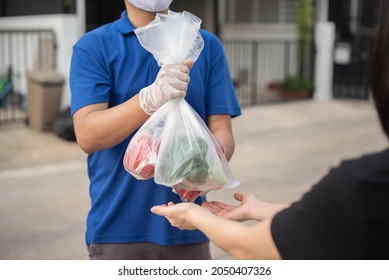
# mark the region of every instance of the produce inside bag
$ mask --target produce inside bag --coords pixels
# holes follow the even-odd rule
[[[217,142],[201,118],[184,99],[170,101],[157,110],[141,127],[129,143],[123,162],[127,171],[139,179],[148,179],[154,176],[155,182],[173,189],[180,197],[182,201],[194,201],[199,195],[203,195],[209,191],[227,187],[236,187],[239,183],[232,175],[227,161]],[[134,30],[142,46],[153,54],[159,65],[171,63],[182,63],[188,59],[196,61],[203,48],[204,43],[199,32],[201,20],[188,12],[178,13],[169,11],[169,14],[157,14],[156,19],[144,27]]]
[[[160,135],[162,131],[163,127],[153,124],[153,127],[150,129],[140,129],[133,137],[128,145],[124,156],[123,163],[125,170],[138,179],[144,180],[154,177],[155,165],[157,156],[160,146]]]
[[[201,118],[191,107],[185,100],[175,100],[168,103],[155,113],[163,113],[166,117],[165,127],[163,137],[157,159],[154,179],[156,183],[172,187],[183,201],[194,201],[198,195],[203,195],[211,190],[216,190],[225,187],[235,187],[239,183],[233,178],[226,159],[216,140],[211,133]]]

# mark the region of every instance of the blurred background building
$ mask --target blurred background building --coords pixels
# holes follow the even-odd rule
[[[229,63],[231,73],[241,106],[246,106],[274,102],[283,102],[296,99],[317,98],[321,99],[338,98],[369,99],[369,94],[367,69],[372,38],[376,26],[380,0],[174,0],[170,9],[177,11],[188,10],[203,20],[203,28],[217,35],[223,43]],[[61,87],[60,110],[69,106],[70,94],[68,83],[68,75],[73,44],[86,32],[117,19],[124,8],[124,0],[0,0],[0,123],[25,120],[27,107],[33,103],[29,100],[29,83],[33,82],[29,75],[32,71],[41,73],[40,81],[49,85],[54,73],[63,77],[64,83],[54,78]]]
[[[241,181],[240,192],[253,193],[265,200],[284,203],[294,202],[331,168],[342,160],[387,147],[387,140],[382,133],[372,102],[364,102],[369,99],[368,70],[371,42],[376,26],[380,0],[174,0],[171,7],[175,11],[188,10],[202,19],[204,28],[218,36],[224,45],[236,90],[244,111],[243,118],[235,118],[233,122],[236,148],[231,164],[234,174]],[[117,19],[124,8],[124,0],[0,0],[0,247],[0,259],[87,259],[84,243],[85,217],[90,205],[85,155],[75,142],[62,141],[51,130],[44,134],[30,128],[46,129],[42,120],[52,118],[59,109],[63,110],[69,106],[70,96],[68,77],[73,44],[86,32]],[[208,199],[233,203],[234,189],[210,193]],[[312,98],[317,100],[336,99],[331,102],[291,102],[300,98]],[[212,248],[214,259],[226,259],[226,254]],[[71,130],[68,120],[72,121],[70,115],[64,121],[64,127]],[[276,106],[250,106],[277,103]],[[23,125],[27,117],[30,127]]]

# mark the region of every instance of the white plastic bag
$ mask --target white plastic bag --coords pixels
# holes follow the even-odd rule
[[[161,142],[161,137],[164,127],[164,121],[159,119],[154,120],[150,117],[146,126],[146,122],[133,137],[128,145],[124,156],[123,163],[125,170],[139,180],[149,179],[154,177],[155,170],[155,166]]]
[[[164,14],[158,13],[155,19],[146,26],[139,28],[134,31],[141,45],[153,55],[158,63],[159,66],[166,64],[182,63],[187,59],[191,59],[195,62],[204,47],[204,42],[199,32],[201,21],[198,17],[186,11],[179,13],[169,11],[168,14]]]
[[[157,120],[161,116],[165,116],[165,125],[157,158],[154,178],[156,183],[168,186],[173,187],[183,200],[187,200],[188,196],[192,197],[194,194],[201,195],[206,193],[211,190],[216,190],[225,187],[231,188],[235,187],[239,184],[232,175],[227,161],[224,154],[219,145],[201,118],[185,100],[174,100],[166,104],[158,111],[155,117]]]
[[[142,126],[131,140],[127,148],[123,162],[125,169],[138,179],[148,179],[153,176],[156,183],[170,187],[180,196],[183,201],[194,201],[198,195],[203,195],[209,191],[225,187],[229,188],[236,187],[239,183],[233,176],[223,152],[220,148],[217,141],[213,136],[201,118],[184,99],[168,102],[154,113]],[[169,14],[157,14],[156,19],[147,26],[134,30],[142,46],[153,54],[159,65],[171,63],[181,63],[188,59],[196,60],[203,49],[204,43],[199,31],[201,20],[188,12],[179,13],[169,12]]]

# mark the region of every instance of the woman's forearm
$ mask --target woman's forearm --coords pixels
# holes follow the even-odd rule
[[[188,219],[192,224],[206,235],[215,245],[223,250],[236,259],[276,259],[280,258],[277,250],[272,240],[270,230],[270,223],[271,219],[268,219],[262,223],[251,226],[237,222],[223,219],[207,211],[198,211],[195,208],[194,211],[189,210]]]
[[[281,204],[269,203],[261,201],[259,201],[249,209],[249,219],[255,220],[258,221],[262,221],[269,218],[273,216],[282,210],[290,206],[286,204]]]

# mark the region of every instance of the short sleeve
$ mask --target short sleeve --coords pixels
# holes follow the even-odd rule
[[[101,45],[97,38],[91,35],[87,34],[79,40],[77,44],[73,48],[70,70],[71,107],[72,113],[85,106],[92,104],[109,102],[110,98],[111,83],[111,79],[107,69],[102,50]]]
[[[308,192],[303,196],[301,200],[292,204],[291,207],[284,210],[277,214],[273,219],[271,229],[273,239],[283,259],[356,259],[363,258],[364,253],[364,249],[362,245],[356,247],[356,244],[363,244],[365,238],[363,229],[363,222],[365,218],[363,215],[364,207],[357,190],[358,183],[353,178],[344,168],[339,167],[332,170]]]

